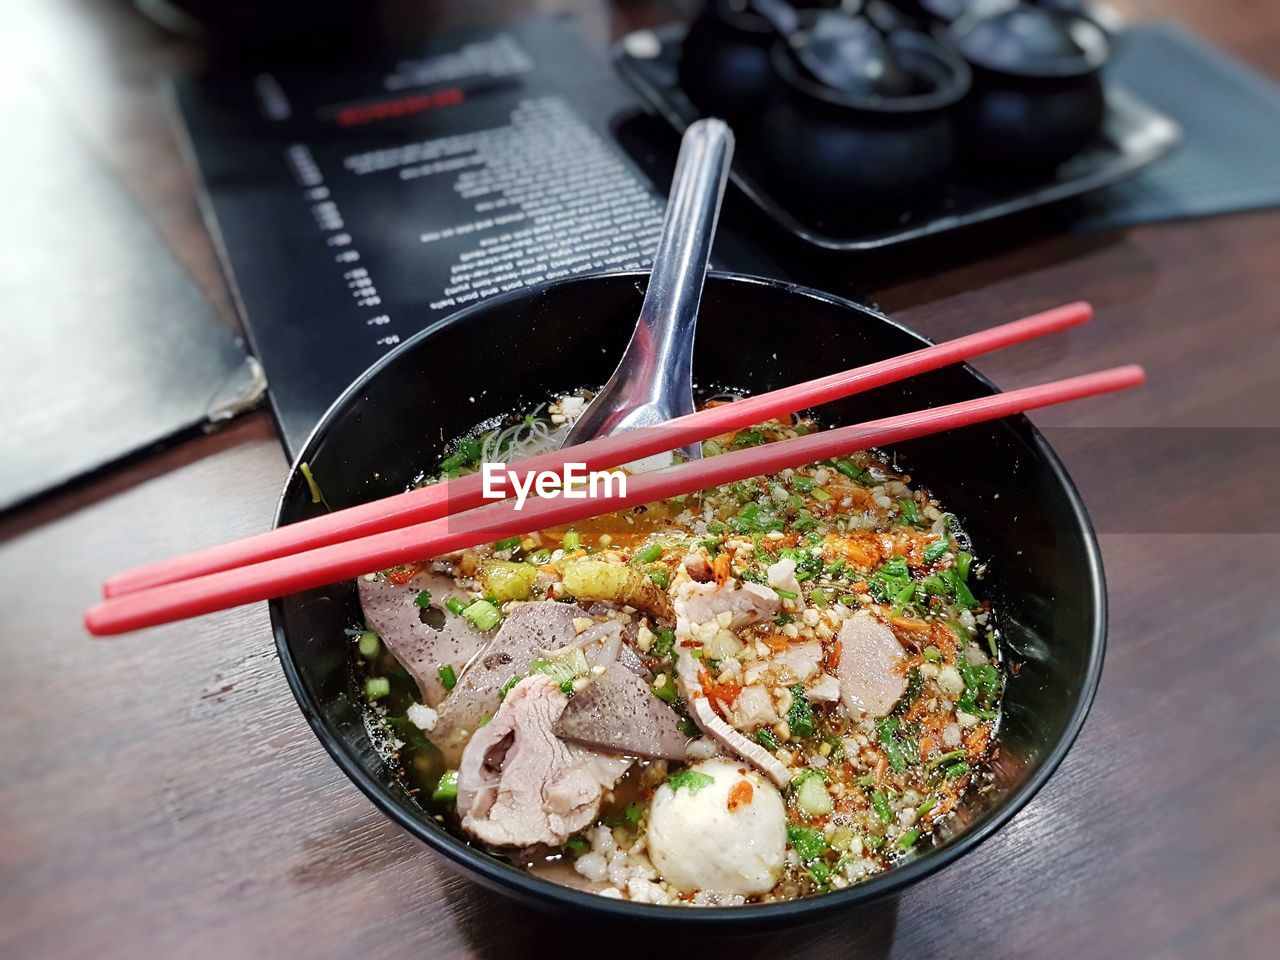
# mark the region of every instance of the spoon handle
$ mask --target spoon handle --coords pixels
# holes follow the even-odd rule
[[[638,427],[652,426],[693,412],[692,357],[699,305],[720,207],[726,185],[734,143],[731,129],[719,119],[702,119],[689,126],[683,137],[652,269],[636,327],[621,360],[609,381],[577,420],[563,445],[570,446]],[[683,451],[690,460],[700,458],[700,445],[694,444]]]
[[[733,150],[733,133],[721,119],[704,119],[691,124],[682,140],[662,229],[635,334],[627,349],[628,358],[660,382],[650,381],[651,397],[681,397],[682,392],[691,394],[694,335],[702,291]]]

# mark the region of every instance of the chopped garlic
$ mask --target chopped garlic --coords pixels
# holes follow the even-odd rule
[[[434,729],[438,721],[438,715],[437,711],[423,704],[415,703],[407,709],[407,719],[416,727],[423,731],[428,732]]]

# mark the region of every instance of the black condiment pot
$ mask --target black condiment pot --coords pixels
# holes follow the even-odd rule
[[[954,111],[969,87],[970,73],[961,59],[925,34],[901,31],[886,38],[898,66],[912,76],[916,88],[906,96],[864,95],[838,91],[814,82],[798,68],[786,43],[778,42],[772,52],[772,62],[782,84],[762,117],[758,149],[772,190],[785,201],[829,221],[845,221],[904,209],[917,193],[937,187],[952,164],[955,152]]]
[[[1023,172],[1032,177],[1061,164],[1097,137],[1106,108],[1100,73],[1111,52],[1106,36],[1097,25],[1085,19],[1026,4],[1018,4],[990,16],[961,18],[948,29],[948,35],[973,72],[973,89],[961,108],[962,150],[966,166],[975,171]]]
[[[768,21],[751,10],[748,0],[708,0],[692,22],[682,46],[678,69],[680,87],[703,115],[713,115],[727,120],[739,136],[749,136],[758,123],[763,107],[778,87],[778,80],[770,61],[770,52],[777,35]],[[856,5],[843,7],[849,13],[857,13]],[[809,7],[823,4],[810,3],[796,6]]]

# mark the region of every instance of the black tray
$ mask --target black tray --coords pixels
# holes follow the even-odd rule
[[[1166,155],[1181,142],[1181,130],[1171,119],[1142,102],[1113,81],[1106,90],[1107,111],[1099,139],[1054,171],[1050,179],[1004,183],[953,180],[936,194],[891,220],[853,224],[805,218],[788,209],[768,192],[749,144],[740,138],[730,178],[769,217],[802,240],[833,251],[864,251],[886,247],[1048,204],[1114,183]],[[666,122],[681,132],[700,115],[679,85],[676,68],[686,28],[682,23],[631,33],[614,46],[612,54],[616,69]]]

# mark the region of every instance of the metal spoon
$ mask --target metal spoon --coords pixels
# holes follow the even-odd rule
[[[611,378],[576,421],[563,446],[569,446],[634,428],[656,425],[694,411],[692,380],[692,357],[698,310],[710,253],[735,142],[730,128],[719,119],[702,119],[689,126],[681,143],[663,224],[637,326],[620,363]],[[688,459],[700,459],[700,445],[694,444],[681,450]]]

